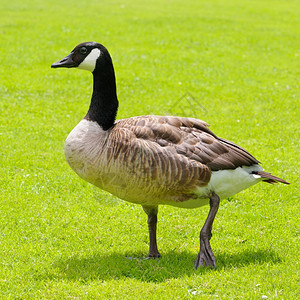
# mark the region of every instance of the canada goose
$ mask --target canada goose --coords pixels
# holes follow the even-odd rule
[[[93,92],[89,109],[83,120],[74,128],[66,139],[65,148],[65,156],[70,166],[80,177],[102,189],[111,193],[124,200],[141,205],[148,216],[148,223],[150,242],[148,258],[156,258],[160,257],[156,241],[156,232],[158,205],[162,204],[175,206],[183,208],[195,208],[210,203],[210,211],[200,234],[200,250],[195,263],[196,270],[199,266],[208,266],[216,268],[215,258],[210,245],[212,225],[219,206],[220,199],[229,197],[261,181],[271,183],[280,182],[286,184],[289,183],[264,171],[258,161],[244,149],[231,142],[218,137],[208,129],[208,124],[198,119],[170,116],[139,116],[115,121],[118,107],[114,69],[110,55],[104,46],[95,42],[88,42],[77,45],[68,56],[53,64],[51,68],[76,68],[88,70],[93,73]]]

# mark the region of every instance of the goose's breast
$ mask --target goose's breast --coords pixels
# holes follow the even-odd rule
[[[104,169],[102,156],[103,150],[103,146],[105,143],[108,133],[102,129],[96,122],[86,121],[88,120],[82,120],[70,133],[67,138],[65,144],[65,155],[66,159],[70,166],[80,177],[89,182],[94,184],[95,180],[99,177]]]

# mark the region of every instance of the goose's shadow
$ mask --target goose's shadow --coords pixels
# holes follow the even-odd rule
[[[196,255],[188,252],[170,252],[164,254],[161,259],[154,260],[138,259],[131,259],[122,255],[117,253],[113,253],[109,255],[105,255],[97,254],[92,256],[81,258],[74,256],[69,259],[57,261],[54,265],[55,272],[52,275],[48,274],[52,279],[57,278],[72,280],[104,280],[126,278],[134,278],[141,281],[160,282],[172,278],[180,278],[184,276],[189,276],[196,273],[200,275],[209,272],[214,272],[214,270],[207,268],[200,268],[195,272],[193,265]],[[229,255],[229,254],[216,252],[217,270],[221,270],[239,267],[241,268],[251,264],[280,263],[281,259],[273,250],[260,249],[253,252],[248,250],[238,253]],[[133,258],[136,253],[132,253]]]

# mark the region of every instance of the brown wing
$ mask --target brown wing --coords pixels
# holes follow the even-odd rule
[[[116,126],[121,126],[130,130],[134,133],[137,139],[143,139],[159,145],[163,149],[167,149],[171,148],[179,155],[206,166],[213,171],[228,169],[234,169],[240,166],[248,166],[260,163],[252,155],[242,148],[231,142],[218,137],[208,129],[208,124],[203,121],[191,118],[186,118],[167,116],[141,116],[120,121]]]

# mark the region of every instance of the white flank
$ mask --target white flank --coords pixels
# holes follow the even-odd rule
[[[209,183],[209,189],[217,194],[222,199],[232,196],[237,193],[261,181],[261,177],[257,175],[251,173],[254,171],[262,171],[263,169],[260,165],[256,165],[249,167],[246,166],[240,167],[233,170],[227,170],[213,171],[212,174],[211,179]]]
[[[261,176],[254,174],[250,174],[254,171],[262,171],[263,169],[260,165],[256,165],[249,167],[248,166],[239,167],[233,170],[227,170],[213,171],[210,181],[208,185],[204,187],[199,187],[197,190],[197,194],[199,198],[192,199],[182,202],[175,202],[171,204],[178,207],[187,208],[194,208],[199,207],[205,205],[209,203],[209,198],[213,192],[217,194],[221,199],[225,199],[261,181]]]
[[[97,59],[99,58],[101,52],[100,49],[96,48],[89,53],[89,54],[82,62],[78,67],[80,69],[89,70],[87,71],[93,72],[95,68]]]

